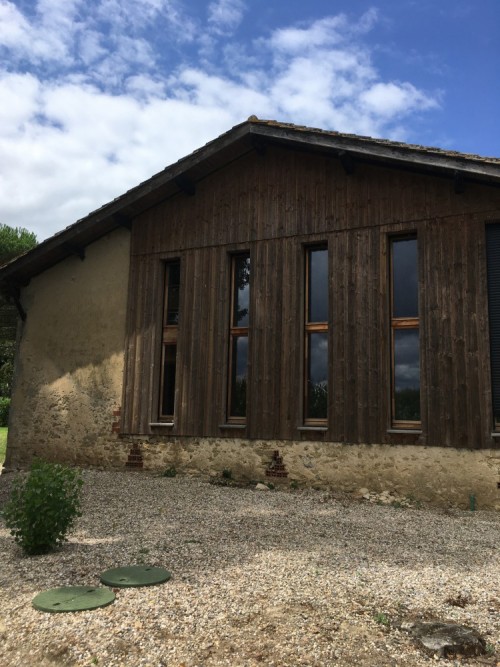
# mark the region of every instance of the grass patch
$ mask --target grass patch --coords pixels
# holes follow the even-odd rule
[[[5,458],[7,441],[7,436],[8,428],[6,427],[0,427],[0,467],[3,463]]]

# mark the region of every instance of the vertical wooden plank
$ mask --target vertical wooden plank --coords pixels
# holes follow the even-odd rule
[[[474,293],[477,312],[478,344],[477,348],[479,381],[479,394],[483,399],[480,404],[480,426],[481,430],[480,443],[481,447],[499,446],[491,437],[494,421],[492,398],[491,365],[490,350],[488,302],[487,275],[485,232],[485,220],[476,221],[476,263],[477,269],[473,274],[475,289]],[[472,340],[470,344],[470,352],[474,351]]]
[[[330,365],[331,369],[329,379],[331,386],[329,393],[329,430],[332,439],[339,442],[345,441],[346,417],[345,413],[346,377],[345,373],[346,365],[345,357],[346,333],[347,268],[346,263],[347,250],[346,246],[347,238],[347,232],[341,232],[329,237],[329,259],[331,256],[331,284],[329,292],[330,298],[330,320],[331,324],[329,340],[331,344]]]
[[[179,328],[177,356],[176,389],[176,419],[177,425],[176,432],[183,435],[187,435],[189,430],[190,418],[189,412],[190,408],[191,368],[192,347],[194,343],[193,336],[193,312],[195,293],[191,286],[195,282],[193,278],[195,270],[195,251],[188,251],[183,253],[181,260],[181,282]]]
[[[294,239],[288,239],[283,242],[283,251],[281,271],[282,300],[281,321],[281,343],[277,351],[280,357],[280,375],[278,391],[280,395],[279,410],[279,434],[283,437],[291,439],[297,438],[297,428],[300,424],[303,416],[302,411],[303,346],[303,271],[302,261],[303,251],[301,244]]]
[[[135,256],[131,256],[130,259],[128,299],[128,307],[126,325],[125,348],[125,368],[123,388],[123,396],[122,400],[123,404],[122,415],[122,431],[127,434],[134,432],[133,412],[135,380],[136,352],[137,341],[136,336],[137,310],[138,306],[137,289],[139,266],[139,259]]]
[[[164,264],[154,256],[150,259],[151,271],[150,285],[149,289],[151,298],[151,310],[148,318],[146,335],[147,341],[147,348],[145,353],[150,360],[147,378],[147,394],[145,398],[149,407],[147,421],[144,426],[150,433],[149,421],[157,421],[159,408],[159,391],[161,356],[162,330],[161,324],[162,320],[164,285]]]
[[[380,399],[384,392],[384,387],[381,383],[380,363],[381,365],[380,344],[383,334],[381,329],[379,316],[380,310],[379,296],[380,248],[380,232],[376,229],[370,229],[368,233],[369,237],[367,242],[368,254],[367,262],[368,270],[367,298],[368,302],[367,309],[367,342],[366,349],[368,356],[366,384],[367,388],[367,417],[366,428],[363,438],[364,442],[383,442],[379,437],[379,414],[382,408],[382,403]]]
[[[344,413],[345,435],[347,442],[357,442],[356,411],[356,353],[355,346],[356,342],[355,319],[356,293],[355,274],[357,270],[355,263],[355,257],[356,241],[355,234],[350,233],[347,237],[346,254],[346,260],[347,264],[346,271],[347,276],[346,293],[345,326],[344,330],[345,340],[344,348],[345,352],[345,367],[344,371],[345,383],[345,402]]]
[[[215,372],[214,395],[218,403],[216,414],[212,435],[220,435],[218,425],[226,422],[227,386],[229,349],[230,303],[230,260],[229,255],[225,248],[216,248],[217,268],[216,319],[214,343],[215,349]]]

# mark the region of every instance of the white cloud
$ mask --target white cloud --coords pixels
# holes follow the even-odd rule
[[[212,30],[219,34],[225,34],[233,32],[239,25],[243,17],[246,8],[242,0],[216,0],[208,5],[208,23]]]
[[[27,44],[30,28],[29,23],[19,11],[13,3],[3,0],[0,4],[0,44],[9,47],[15,47],[20,44]]]
[[[14,5],[6,0],[0,0],[0,46],[8,48],[14,58],[27,58],[33,63],[56,61],[61,65],[67,61],[69,57],[68,45],[74,30],[71,20],[65,20],[65,14],[57,12],[47,2],[38,4],[39,15],[32,21],[20,13]],[[72,10],[72,4],[68,2],[68,8]]]
[[[362,36],[376,25],[377,13],[372,9],[355,22],[342,15],[275,30],[268,38],[237,45],[222,37],[237,28],[247,7],[238,0],[215,0],[208,7],[206,26],[196,17],[189,17],[177,0],[39,0],[31,14],[23,13],[12,3],[0,0],[0,47],[13,63],[23,60],[17,69],[0,71],[0,222],[33,229],[41,239],[75,221],[251,115],[338,130],[404,139],[406,116],[437,107],[437,99],[407,82],[385,80],[376,69]],[[206,61],[193,62],[194,50],[178,56],[173,68],[157,47],[167,41],[181,54],[182,44],[194,41],[205,48]]]
[[[271,49],[290,54],[300,54],[319,47],[332,46],[345,40],[344,33],[347,23],[346,16],[342,15],[330,17],[313,22],[310,26],[304,27],[292,27],[275,30],[268,42]]]
[[[2,102],[0,106],[0,120],[1,136],[17,137],[18,133],[32,120],[36,112],[36,101],[40,88],[40,83],[33,75],[27,74],[11,74],[5,71],[0,73],[0,98]]]

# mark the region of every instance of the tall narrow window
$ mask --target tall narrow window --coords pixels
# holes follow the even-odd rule
[[[165,284],[163,320],[162,355],[159,416],[162,421],[173,421],[174,415],[176,367],[179,308],[180,268],[180,261],[175,261],[165,264]]]
[[[248,348],[249,309],[250,301],[250,255],[246,253],[232,256],[231,283],[231,303],[228,394],[228,422],[245,423],[246,415],[247,383]]]
[[[418,249],[416,236],[391,239],[391,308],[392,372],[392,426],[403,428],[413,428],[420,425],[420,358],[418,292]]]
[[[304,420],[306,424],[326,424],[328,399],[328,251],[326,246],[306,248],[305,287],[305,376],[304,399]]]
[[[495,430],[500,430],[500,224],[487,224],[486,230],[487,272],[488,296],[490,347],[490,356],[492,391],[494,426]]]

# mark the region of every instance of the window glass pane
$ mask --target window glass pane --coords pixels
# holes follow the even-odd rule
[[[232,325],[235,327],[248,327],[249,321],[250,274],[250,259],[249,255],[242,255],[234,258],[234,304],[233,321]]]
[[[180,275],[180,262],[174,262],[167,265],[167,279],[168,283],[167,302],[167,306],[166,325],[177,325],[179,316],[179,297]]]
[[[176,364],[176,345],[165,345],[164,350],[163,387],[162,390],[162,416],[173,416],[174,412],[175,388]]]
[[[486,228],[487,271],[488,289],[489,323],[490,343],[490,356],[492,391],[494,420],[496,431],[500,425],[500,223],[487,223]]]
[[[309,250],[309,284],[308,307],[308,322],[328,322],[328,252],[325,247],[324,249],[315,249]]]
[[[395,410],[394,419],[400,421],[420,421],[420,377],[419,354],[419,329],[395,329],[393,333],[394,337],[394,388]]]
[[[396,318],[409,317],[418,317],[418,274],[417,251],[417,238],[406,239],[394,240],[392,244],[393,278],[393,312],[392,316]]]
[[[248,336],[239,336],[232,339],[232,364],[231,368],[232,372],[231,383],[230,412],[231,417],[246,417],[246,399],[247,377]]]
[[[328,332],[323,333],[310,333],[308,336],[308,355],[307,398],[307,413],[306,417],[310,419],[327,419],[328,379]]]

